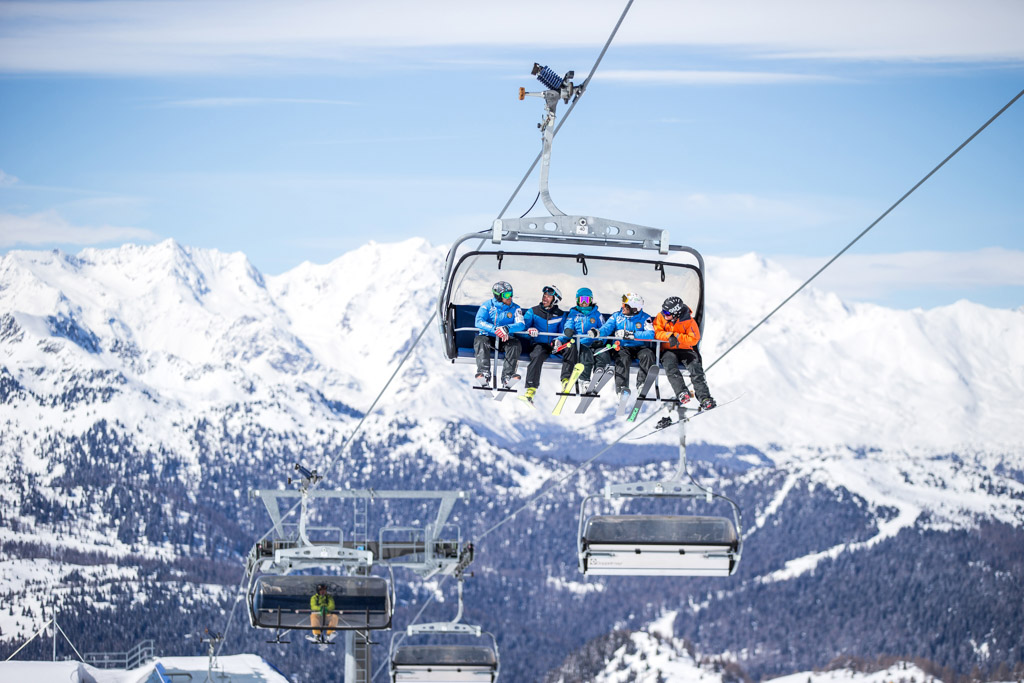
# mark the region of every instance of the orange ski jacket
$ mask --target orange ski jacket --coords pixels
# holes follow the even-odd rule
[[[699,342],[701,335],[698,325],[692,318],[671,323],[665,319],[663,313],[659,313],[654,321],[655,339],[667,342],[671,336],[675,335],[680,343],[676,345],[666,343],[661,345],[663,349],[691,349]]]

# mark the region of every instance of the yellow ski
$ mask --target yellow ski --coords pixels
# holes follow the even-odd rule
[[[563,382],[561,395],[552,413],[554,415],[559,415],[568,397],[570,388],[574,386],[584,370],[584,366],[581,362],[574,365],[572,373],[568,380]]]

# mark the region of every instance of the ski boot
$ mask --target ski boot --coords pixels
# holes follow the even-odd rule
[[[691,397],[688,391],[684,391],[676,396],[676,400],[680,406],[684,405],[688,403]]]
[[[714,399],[709,396],[702,401],[700,407],[702,411],[710,410],[716,407],[717,405]]]
[[[525,402],[527,404],[531,407],[535,407],[534,404],[534,397],[538,388],[532,387],[528,387],[525,391],[524,395],[519,397],[521,401]]]
[[[478,387],[485,387],[490,384],[491,378],[489,373],[477,373],[475,376],[475,381]]]
[[[631,393],[628,388],[626,388],[619,391],[617,391],[619,411],[625,410],[628,414],[630,407],[630,401]]]
[[[512,387],[521,380],[521,376],[518,374],[514,374],[509,376],[503,377],[502,384],[503,388],[508,389]]]

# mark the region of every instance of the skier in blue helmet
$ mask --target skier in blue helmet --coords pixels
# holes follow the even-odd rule
[[[607,355],[595,356],[593,348],[596,341],[588,336],[589,330],[601,328],[602,318],[591,288],[583,287],[576,291],[576,305],[566,313],[562,336],[556,340],[556,346],[566,343],[570,338],[576,338],[576,342],[563,353],[563,363],[561,377],[563,383],[570,377],[574,364],[581,363],[585,366],[580,378],[583,382],[589,382],[595,365],[608,363]],[[563,392],[570,388],[563,386]]]
[[[522,347],[519,339],[514,334],[525,330],[523,310],[513,302],[513,288],[508,282],[498,281],[492,287],[492,298],[480,305],[475,318],[475,323],[478,333],[474,339],[474,348],[477,370],[475,380],[479,386],[486,386],[491,382],[490,359],[496,347],[505,352],[502,375],[502,386],[509,388],[522,378],[516,371]]]

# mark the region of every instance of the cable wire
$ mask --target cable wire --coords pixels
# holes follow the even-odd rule
[[[759,322],[710,364],[705,370],[709,370],[713,367],[792,299],[849,249],[930,178],[1000,116],[1024,95],[1024,90],[1022,90],[947,156],[902,196],[852,240],[822,266]]]

